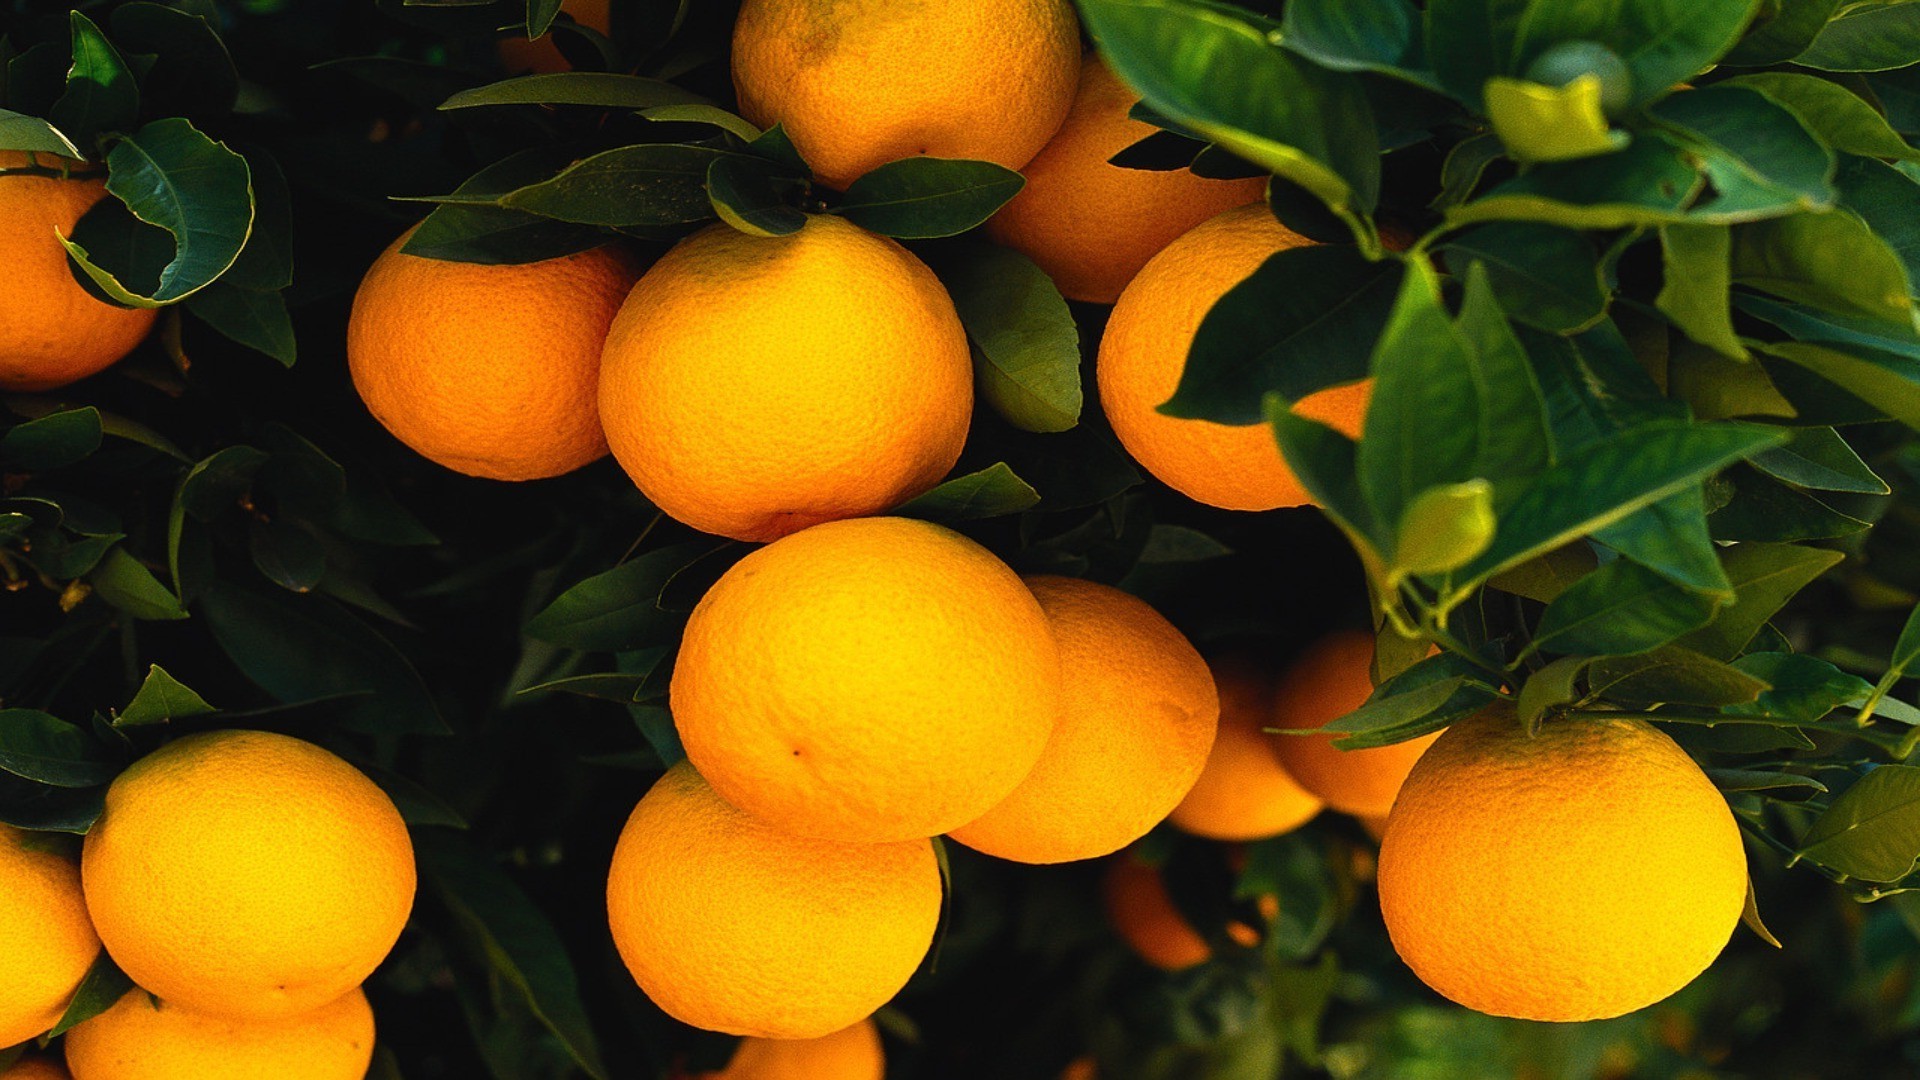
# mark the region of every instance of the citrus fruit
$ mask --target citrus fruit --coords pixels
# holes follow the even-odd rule
[[[971,0],[967,3],[896,3],[889,0],[745,0],[733,34],[733,77],[743,115],[763,127],[781,124],[820,180],[840,189],[879,165],[914,155],[983,160],[1017,170],[1037,154],[1060,125],[1072,102],[1081,52],[1077,23],[1069,0]]]
[[[533,40],[527,39],[523,27],[498,41],[498,51],[503,65],[508,72],[546,74],[568,71],[573,68],[555,43],[552,32]],[[581,25],[605,35],[610,34],[610,0],[563,0],[559,10]]]
[[[1206,962],[1213,956],[1210,944],[1197,932],[1168,892],[1162,870],[1129,851],[1113,857],[1103,881],[1102,891],[1109,919],[1120,938],[1148,964],[1174,972]],[[1259,943],[1260,931],[1236,919],[1223,927],[1226,938],[1243,947],[1251,948]],[[1278,914],[1278,900],[1272,895],[1261,895],[1256,902],[1257,911],[1270,923]],[[1243,863],[1244,856],[1229,860]]]
[[[1127,115],[1139,97],[1091,53],[1084,61],[1073,107],[1062,127],[1023,170],[1027,185],[985,225],[991,239],[1027,254],[1050,275],[1063,294],[1072,299],[1111,305],[1148,260],[1187,230],[1222,211],[1262,199],[1266,179],[1209,180],[1186,169],[1161,170],[1133,169],[1111,164],[1109,158],[1158,130]]]
[[[6,287],[0,290],[0,390],[47,391],[99,372],[125,356],[145,337],[157,317],[154,309],[126,308],[96,298],[77,282],[58,236],[71,236],[78,220],[106,194],[102,168],[49,155],[0,150],[0,251],[6,252]],[[51,174],[82,169],[96,178],[70,179]],[[32,167],[37,173],[12,172]]]
[[[134,982],[170,1004],[229,1019],[273,1019],[318,1008],[359,985],[389,952],[409,916],[417,880],[407,827],[387,795],[351,765],[316,745],[272,732],[229,730],[182,737],[137,761],[109,786],[102,815],[86,837],[81,867],[87,906],[108,952]]]
[[[461,473],[498,480],[525,480],[558,476],[606,454],[596,406],[600,351],[610,322],[640,272],[636,262],[615,245],[523,265],[484,265],[425,258],[401,252],[410,230],[378,257],[358,287],[349,322],[347,351],[354,385],[370,411],[396,438],[430,460]]]
[[[695,607],[686,628],[670,684],[670,706],[688,756],[723,797],[765,822],[804,835],[851,841],[886,841],[930,837],[974,820],[1005,798],[1035,765],[1052,730],[1062,702],[1059,653],[1042,607],[1015,574],[984,548],[944,527],[906,518],[868,518],[817,525],[753,552],[727,571]]]
[[[0,1080],[71,1080],[70,1075],[60,1063],[53,1059],[37,1057],[25,1057],[17,1061],[10,1067],[0,1072]]]
[[[1277,735],[1272,742],[1283,765],[1299,784],[1336,810],[1363,818],[1385,816],[1392,807],[1396,793],[1419,757],[1438,736],[1437,732],[1392,745],[1345,751],[1334,744],[1335,735]],[[1275,690],[1270,722],[1276,729],[1315,729],[1357,710],[1372,694],[1373,637],[1357,631],[1342,631],[1328,635],[1312,645],[1281,674]]]
[[[1529,81],[1555,87],[1565,86],[1582,77],[1591,76],[1599,81],[1601,109],[1609,115],[1616,115],[1626,108],[1632,97],[1633,85],[1632,73],[1620,56],[1605,45],[1592,41],[1573,40],[1559,42],[1542,52],[1527,68],[1524,77]]]
[[[1067,577],[1037,576],[1026,581],[1048,618],[1060,655],[1062,709],[1046,747],[1026,778],[986,814],[951,832],[954,840],[997,857],[1028,863],[1055,863],[1107,855],[1134,841],[1166,817],[1199,776],[1213,741],[1220,705],[1206,664],[1185,637],[1148,604],[1112,586]]]
[[[1280,835],[1303,825],[1321,810],[1322,800],[1305,789],[1281,766],[1273,737],[1262,730],[1272,724],[1273,680],[1261,663],[1241,654],[1213,661],[1210,666],[1220,698],[1220,722],[1215,741],[1199,778],[1168,819],[1175,825],[1192,834],[1219,840],[1254,840]]]
[[[704,1074],[703,1080],[884,1080],[885,1062],[879,1030],[870,1018],[820,1038],[791,1040],[756,1038],[743,1039],[725,1070]]]
[[[106,1011],[72,1029],[66,1036],[66,1060],[75,1080],[360,1080],[368,1071],[375,1044],[374,1016],[365,995],[358,987],[309,1011],[276,1020],[223,1019],[189,1010],[135,988]]]
[[[636,981],[658,1006],[680,1021],[716,1031],[775,1039],[816,1039],[867,1018],[906,983],[930,945],[941,907],[941,876],[930,840],[866,844],[811,839],[780,831],[745,815],[723,799],[684,761],[668,771],[638,803],[616,843],[608,883],[608,907],[614,943]]]
[[[55,847],[60,839],[0,825],[0,970],[0,1049],[42,1034],[56,1024],[100,951],[100,942],[87,915],[78,866]]]
[[[1726,944],[1743,909],[1748,875],[1739,829],[1722,795],[1673,739],[1641,720],[1549,722],[1531,739],[1509,712],[1489,710],[1449,728],[1414,768],[1391,814],[1380,854],[1377,878],[1383,915],[1395,950],[1429,986],[1462,1005],[1489,1014],[1535,1020],[1574,1021],[1615,1017],[1665,999],[1703,971]]]
[[[973,372],[966,338],[948,293],[927,267],[899,245],[832,216],[813,216],[799,232],[784,238],[758,238],[718,224],[681,242],[649,271],[625,302],[606,342],[600,392],[601,414],[614,455],[646,496],[669,515],[695,528],[738,539],[767,541],[819,522],[881,512],[934,486],[956,462],[969,428]]]
[[[1177,389],[1193,337],[1213,304],[1275,252],[1311,242],[1282,226],[1262,204],[1225,211],[1188,231],[1155,255],[1125,289],[1110,316],[1097,354],[1096,369],[1100,400],[1115,433],[1131,456],[1159,480],[1198,501],[1226,509],[1263,510],[1308,504],[1312,499],[1282,458],[1271,429],[1263,424],[1236,426],[1165,416],[1156,411]],[[1293,411],[1357,438],[1371,389],[1371,379],[1312,393],[1295,404]]]

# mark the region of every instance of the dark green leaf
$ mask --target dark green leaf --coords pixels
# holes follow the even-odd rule
[[[776,182],[780,168],[762,158],[727,155],[714,158],[708,169],[706,187],[715,212],[728,224],[751,235],[766,237],[787,236],[799,231],[806,223],[806,214],[785,201]]]
[[[1731,260],[1733,280],[1794,302],[1910,330],[1913,317],[1907,275],[1897,255],[1859,216],[1844,209],[1820,213],[1806,213],[1744,225],[1734,230]]]
[[[1655,304],[1688,338],[1724,356],[1744,360],[1749,356],[1735,333],[1728,293],[1731,287],[1731,236],[1728,225],[1673,224],[1660,227],[1664,279]]]
[[[1894,882],[1910,874],[1920,860],[1920,766],[1884,765],[1872,769],[1838,796],[1802,837],[1795,858],[1803,858],[1849,876],[1872,882]]]
[[[1428,87],[1438,87],[1421,54],[1420,13],[1406,0],[1292,0],[1284,9],[1280,38],[1283,46],[1333,70],[1368,71],[1391,75]]]
[[[1413,499],[1428,488],[1474,479],[1478,453],[1479,399],[1469,347],[1444,309],[1437,277],[1421,263],[1409,267],[1388,321],[1376,345],[1372,362],[1375,381],[1356,458],[1360,488],[1379,523],[1397,523]]]
[[[879,166],[851,183],[834,212],[872,232],[903,239],[928,239],[957,235],[981,224],[1020,191],[1026,180],[1017,172],[990,162],[921,157],[909,157]]]
[[[1810,371],[1913,429],[1920,430],[1920,359],[1853,345],[1835,347],[1807,342],[1783,342],[1755,346],[1768,355],[1781,358]]]
[[[1718,541],[1753,541],[1784,542],[1839,538],[1863,532],[1871,526],[1868,521],[1836,506],[1836,496],[1807,491],[1774,480],[1751,469],[1743,467],[1731,469],[1717,481],[1721,491],[1732,494],[1709,518],[1713,537]]]
[[[252,229],[240,254],[220,282],[260,291],[277,291],[292,284],[294,275],[293,234],[291,195],[284,173],[273,156],[251,149],[245,153],[249,167],[255,211]]]
[[[1776,384],[1771,365],[1759,360],[1731,358],[1688,340],[1670,339],[1666,368],[1667,390],[1672,399],[1685,403],[1697,419],[1710,420],[1755,417],[1801,418],[1799,409]],[[1801,379],[1816,384],[1820,380],[1794,369]]]
[[[589,72],[563,72],[518,77],[459,92],[446,99],[438,108],[445,110],[501,105],[576,105],[629,110],[638,110],[670,105],[712,104],[711,100],[667,82],[630,75]]]
[[[1631,74],[1631,87],[1624,104],[1637,107],[1662,97],[1675,85],[1694,77],[1729,49],[1746,28],[1755,7],[1755,0],[1633,0],[1594,4],[1536,0],[1520,5],[1505,1],[1486,5],[1493,14],[1484,17],[1496,22],[1524,11],[1514,27],[1513,68],[1492,74],[1512,74],[1529,66],[1541,53],[1562,42],[1596,42],[1616,52]],[[1429,10],[1432,21],[1458,13],[1459,4],[1443,4]]]
[[[1597,660],[1588,671],[1591,691],[1619,705],[1637,706],[1672,704],[1720,707],[1750,703],[1770,687],[1765,681],[1681,645],[1668,645],[1643,654]]]
[[[406,823],[411,826],[428,826],[459,829],[468,829],[468,824],[462,815],[438,795],[422,785],[399,774],[357,759],[354,764],[388,795]]]
[[[96,595],[114,607],[137,619],[154,620],[178,620],[188,618],[188,613],[177,597],[162,584],[148,568],[119,546],[114,546],[86,576]]]
[[[103,948],[70,999],[58,1022],[45,1035],[50,1038],[58,1036],[109,1009],[128,993],[135,989],[135,984],[115,963]]]
[[[197,716],[216,711],[199,694],[177,680],[157,664],[151,664],[141,686],[127,706],[113,720],[114,727],[130,727],[171,722],[175,719]]]
[[[525,630],[530,636],[578,650],[611,651],[641,648],[670,641],[683,620],[680,614],[663,609],[659,603],[661,592],[672,576],[714,549],[710,543],[690,542],[649,551],[621,565],[573,585],[527,622]]]
[[[1477,678],[1477,668],[1464,658],[1452,653],[1441,653],[1428,658],[1379,685],[1362,707],[1325,725],[1319,731],[1343,736],[1333,743],[1345,751],[1397,743],[1433,732],[1489,705],[1498,695]]]
[[[318,539],[298,522],[283,516],[264,521],[256,520],[248,527],[248,548],[253,562],[263,575],[281,587],[294,592],[309,592],[320,582],[327,568],[326,554]]]
[[[1836,180],[1843,206],[1860,216],[1899,259],[1909,282],[1920,281],[1920,186],[1907,174],[1876,159],[1842,154]]]
[[[52,154],[73,159],[86,158],[86,154],[73,144],[71,139],[45,120],[0,108],[0,149]]]
[[[1733,661],[1733,666],[1770,684],[1770,689],[1762,693],[1755,702],[1740,709],[1743,713],[1775,716],[1801,723],[1813,723],[1842,705],[1864,698],[1872,689],[1872,685],[1859,677],[1841,671],[1831,663],[1806,654],[1775,652],[1759,652],[1745,655]]]
[[[551,178],[495,197],[445,198],[437,201],[473,202],[521,210],[560,221],[613,228],[648,228],[681,227],[712,219],[714,213],[705,188],[707,173],[714,159],[728,152],[704,146],[673,144],[640,144],[602,152],[573,164]]]
[[[1804,488],[1875,495],[1887,494],[1890,490],[1884,481],[1871,470],[1839,433],[1830,427],[1795,428],[1786,444],[1755,455],[1749,462],[1753,467],[1779,480]]]
[[[1841,552],[1783,544],[1744,543],[1725,549],[1721,555],[1725,571],[1736,592],[1736,601],[1720,610],[1711,624],[1682,640],[1681,644],[1715,659],[1729,660],[1738,655],[1768,621],[1795,594],[1844,557]]]
[[[94,146],[104,135],[132,130],[140,111],[140,93],[134,79],[117,50],[94,23],[79,10],[69,11],[72,60],[64,93],[54,104],[49,118],[54,125],[84,146]]]
[[[1733,599],[1734,588],[1725,573],[1711,535],[1701,486],[1695,485],[1645,507],[1594,533],[1594,539],[1679,585],[1723,602]]]
[[[58,468],[83,460],[99,449],[103,438],[102,417],[97,409],[88,406],[56,412],[16,425],[0,437],[0,460],[4,460],[13,471],[35,472]]]
[[[1556,443],[1549,428],[1543,394],[1531,360],[1508,322],[1487,269],[1477,261],[1466,270],[1466,287],[1456,326],[1466,343],[1479,404],[1478,450],[1472,472],[1496,484],[1494,505],[1497,510],[1514,485],[1508,482],[1537,475],[1553,461]]]
[[[603,244],[607,237],[597,229],[500,206],[450,204],[437,205],[409,236],[401,250],[420,257],[488,264],[519,264],[574,254]],[[501,198],[523,187],[547,180],[570,162],[570,155],[552,148],[540,147],[517,153],[484,168],[459,185],[454,194],[467,198]]]
[[[1592,661],[1591,657],[1565,656],[1552,661],[1531,674],[1520,688],[1516,704],[1516,714],[1523,724],[1532,730],[1553,709],[1573,703],[1580,695],[1576,684]]]
[[[1604,229],[1667,223],[1684,219],[1684,210],[1701,187],[1702,177],[1683,151],[1653,133],[1646,133],[1620,152],[1591,159],[1542,165],[1492,188],[1475,200],[1447,209],[1448,222],[1457,225],[1496,220],[1525,220],[1582,229]]]
[[[1809,47],[1793,58],[1796,63],[1814,69],[1845,72],[1882,71],[1910,66],[1920,61],[1920,4],[1909,0],[1899,0],[1891,3],[1857,3],[1848,5],[1826,24]]]
[[[1725,57],[1723,63],[1730,65],[1761,67],[1793,59],[1813,42],[1842,0],[1779,0],[1762,6],[1762,10],[1745,36]]]
[[[936,521],[963,521],[1008,515],[1030,509],[1040,501],[1040,495],[1004,463],[996,463],[988,468],[949,480],[893,510],[898,515]]]
[[[1788,72],[1764,72],[1736,77],[1717,85],[1746,87],[1757,91],[1792,111],[1805,126],[1835,151],[1864,157],[1920,160],[1920,152],[1899,136],[1879,112],[1866,100],[1836,82],[1802,73]]]
[[[1499,307],[1523,324],[1553,332],[1573,332],[1589,326],[1604,313],[1607,301],[1597,254],[1587,239],[1577,232],[1541,224],[1497,222],[1473,228],[1438,246],[1451,273],[1462,278],[1468,266],[1477,261],[1484,266]]]
[[[977,385],[988,404],[1012,425],[1029,432],[1060,432],[1074,427],[1082,408],[1079,335],[1071,313],[1051,279],[1025,255],[996,245],[964,245],[939,258],[934,266],[947,288],[975,351]]]
[[[1555,653],[1591,656],[1629,655],[1653,650],[1709,623],[1717,605],[1708,597],[1675,584],[1665,576],[1622,557],[1604,565],[1568,589],[1548,605],[1535,630],[1533,642],[1536,648]]]
[[[297,345],[291,320],[284,298],[278,291],[264,291],[242,288],[224,281],[217,281],[187,298],[185,307],[197,317],[227,338],[276,360],[289,368],[297,359]]]
[[[151,54],[153,66],[140,77],[142,91],[151,115],[221,115],[233,108],[239,84],[230,54],[209,19],[218,15],[209,6],[197,12],[143,0],[116,6],[111,17],[112,36],[126,54]]]
[[[1724,792],[1767,792],[1772,798],[1798,801],[1827,791],[1826,786],[1808,776],[1771,770],[1715,768],[1705,770],[1706,774],[1718,789]]]
[[[122,767],[108,755],[105,749],[82,729],[43,712],[29,709],[0,709],[0,770],[47,785],[64,788],[83,788],[108,783]]]
[[[1711,181],[1714,194],[1689,210],[1690,220],[1729,223],[1829,207],[1836,197],[1831,182],[1835,164],[1832,152],[1807,130],[1795,114],[1753,89],[1716,85],[1673,96],[1655,106],[1652,113],[1671,129],[1679,131],[1682,146],[1700,155],[1705,173]]]

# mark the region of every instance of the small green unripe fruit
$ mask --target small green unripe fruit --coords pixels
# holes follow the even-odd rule
[[[1600,101],[1603,112],[1613,115],[1625,108],[1632,95],[1632,75],[1620,56],[1606,46],[1592,41],[1577,40],[1558,43],[1540,54],[1529,66],[1523,76],[1528,81],[1555,87],[1565,86],[1581,76],[1591,74],[1599,79],[1601,88]]]

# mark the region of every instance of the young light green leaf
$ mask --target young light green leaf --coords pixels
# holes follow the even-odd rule
[[[900,239],[930,239],[957,235],[983,223],[1020,191],[1026,181],[1019,173],[990,162],[912,156],[880,166],[851,183],[834,212],[871,231]]]
[[[1730,259],[1732,242],[1729,226],[1713,224],[1671,224],[1660,227],[1663,274],[1661,289],[1655,304],[1688,338],[1726,357],[1744,361],[1749,357],[1734,328],[1728,294],[1731,287]]]
[[[1909,875],[1920,862],[1920,766],[1882,765],[1872,769],[1834,800],[1802,837],[1794,858],[1803,858],[1846,875],[1870,882],[1892,882]]]
[[[1804,213],[1743,225],[1732,231],[1731,269],[1733,282],[1756,288],[1787,300],[1908,330],[1914,325],[1907,275],[1897,255],[1858,215],[1844,209],[1818,213]]]
[[[157,664],[150,664],[148,672],[134,698],[112,721],[114,727],[129,727],[163,723],[217,711],[194,691],[177,680]]]
[[[952,298],[974,349],[977,385],[984,400],[1009,423],[1028,432],[1058,432],[1072,428],[1078,421],[1082,406],[1079,334],[1071,313],[1052,280],[1024,254],[997,245],[969,244],[955,247],[933,264]]]
[[[935,521],[963,521],[1008,515],[1030,509],[1040,501],[1039,494],[1002,461],[976,472],[951,479],[898,507],[892,513]]]
[[[1534,730],[1551,709],[1570,704],[1579,698],[1577,684],[1580,677],[1593,662],[1592,657],[1562,656],[1532,673],[1521,687],[1516,704],[1517,716],[1529,730]]]
[[[1600,103],[1601,80],[1588,73],[1558,87],[1498,76],[1488,79],[1483,90],[1486,112],[1492,127],[1514,160],[1529,163],[1564,161],[1591,157],[1620,150],[1631,140],[1628,132],[1611,129]]]
[[[1441,574],[1464,565],[1484,551],[1493,538],[1496,526],[1491,484],[1478,478],[1462,482],[1432,487],[1420,493],[1407,507],[1395,532],[1397,544],[1389,575],[1390,582],[1406,574]]]

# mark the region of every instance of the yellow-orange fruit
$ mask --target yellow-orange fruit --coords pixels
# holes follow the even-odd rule
[[[1263,204],[1228,210],[1191,229],[1152,258],[1121,295],[1106,326],[1095,364],[1099,393],[1107,417],[1126,450],[1156,478],[1197,501],[1233,510],[1262,510],[1309,504],[1312,499],[1282,458],[1271,429],[1263,424],[1236,426],[1165,416],[1156,411],[1177,389],[1194,336],[1213,304],[1275,252],[1312,242],[1282,226]],[[1369,379],[1319,391],[1294,404],[1294,412],[1358,437],[1373,382]]]
[[[972,366],[965,335],[948,293],[928,268],[900,245],[837,218],[814,215],[799,232],[784,238],[758,238],[719,224],[685,239],[652,268],[628,297],[606,340],[600,392],[601,415],[613,453],[644,494],[669,515],[695,528],[737,539],[767,541],[819,522],[883,512],[937,484],[957,460],[967,435],[972,408]]]
[[[818,525],[755,551],[725,573],[694,609],[684,634],[670,684],[671,711],[688,756],[721,796],[765,822],[800,834],[850,841],[887,841],[929,837],[974,820],[1005,798],[1035,765],[1054,726],[1062,698],[1059,654],[1045,612],[1017,576],[983,547],[943,527],[904,518],[867,518]]]
[[[1089,1056],[1076,1059],[1068,1064],[1061,1074],[1060,1080],[1094,1080],[1097,1076],[1097,1064],[1094,1058]]]
[[[276,1020],[223,1019],[187,1010],[171,1002],[156,1000],[136,987],[105,1012],[73,1028],[66,1036],[66,1058],[75,1080],[363,1080],[369,1068],[375,1041],[374,1017],[366,996],[358,987],[309,1011]]]
[[[89,912],[109,953],[135,983],[172,1005],[230,1019],[278,1019],[315,1009],[359,986],[389,952],[409,917],[417,880],[408,829],[388,796],[353,766],[314,744],[268,732],[231,730],[182,737],[137,761],[108,787],[104,812],[85,839],[81,873]]]
[[[73,860],[51,848],[56,839],[0,824],[0,1047],[12,1046],[44,1033],[56,1024],[100,951],[100,942],[89,919],[82,894],[79,868]]]
[[[965,3],[883,0],[744,0],[732,38],[733,77],[742,114],[763,127],[780,123],[821,181],[839,189],[881,164],[916,155],[983,160],[1018,170],[1038,153],[1062,122],[1072,102],[1081,52],[1076,20],[1069,0],[969,0]]]
[[[1614,1017],[1663,1000],[1703,972],[1727,942],[1743,910],[1748,872],[1739,829],[1721,794],[1682,749],[1658,729],[1640,720],[1554,721],[1530,739],[1510,712],[1490,710],[1449,728],[1414,768],[1390,816],[1377,867],[1382,912],[1395,950],[1431,988],[1469,1008],[1495,1015],[1547,1021],[1576,1021]]]
[[[1261,663],[1243,655],[1214,660],[1210,665],[1220,697],[1220,725],[1202,774],[1168,819],[1175,825],[1192,834],[1220,840],[1254,840],[1280,835],[1303,825],[1321,811],[1322,800],[1301,786],[1280,762],[1273,737],[1262,730],[1272,724],[1273,680]]]
[[[931,943],[941,904],[940,872],[929,840],[863,844],[805,838],[777,830],[738,811],[717,793],[685,762],[669,770],[636,806],[615,847],[608,883],[608,910],[615,946],[642,989],[667,1013],[687,1024],[730,1033],[776,1039],[817,1039],[857,1023],[886,1002],[909,979]]]
[[[1186,169],[1162,170],[1131,169],[1111,164],[1109,158],[1158,130],[1127,115],[1139,97],[1091,53],[1084,60],[1074,105],[1060,130],[1023,170],[1027,185],[985,225],[994,241],[1024,252],[1046,271],[1067,298],[1111,305],[1146,263],[1176,238],[1216,214],[1263,198],[1265,177],[1231,180],[1207,179]]]
[[[4,252],[6,283],[0,290],[0,390],[41,391],[57,388],[105,369],[126,355],[146,336],[156,317],[155,309],[125,308],[96,298],[75,280],[67,253],[57,237],[70,237],[78,220],[107,194],[103,179],[64,179],[57,176],[9,172],[22,169],[99,171],[103,168],[49,155],[0,150],[0,252]]]
[[[1049,620],[1060,654],[1062,711],[1044,751],[1023,782],[984,815],[950,833],[954,840],[990,855],[1026,863],[1057,863],[1111,854],[1143,835],[1167,816],[1192,786],[1208,758],[1219,713],[1218,697],[1206,664],[1183,635],[1148,604],[1114,587],[1072,578],[1040,575],[1026,580]]]
[[[24,1057],[4,1071],[0,1071],[0,1080],[71,1080],[69,1073],[59,1062],[51,1058],[33,1057]]]
[[[522,265],[484,265],[423,258],[400,251],[412,231],[396,240],[370,267],[355,296],[349,323],[347,349],[353,383],[372,414],[399,440],[436,463],[465,474],[499,480],[529,480],[561,475],[604,456],[608,447],[599,426],[596,400],[601,349],[611,320],[639,275],[639,264],[618,245]]]
[[[879,1030],[870,1018],[834,1033],[814,1039],[791,1040],[756,1038],[743,1039],[725,1070],[703,1074],[705,1080],[884,1080],[885,1062]]]
[[[1193,928],[1168,894],[1159,869],[1128,854],[1116,856],[1103,881],[1103,894],[1110,922],[1123,941],[1148,963],[1164,970],[1179,970],[1206,962],[1212,955],[1211,947]]]
[[[572,66],[556,46],[551,33],[529,41],[522,28],[497,42],[503,68],[512,73],[550,74],[572,70]],[[610,0],[563,0],[559,9],[581,25],[605,35],[610,32]]]
[[[1346,751],[1334,745],[1335,735],[1276,735],[1273,744],[1285,769],[1304,787],[1334,809],[1359,817],[1384,817],[1392,807],[1396,794],[1420,755],[1440,736],[1435,733],[1388,746]],[[1275,729],[1315,729],[1357,710],[1372,693],[1373,637],[1357,631],[1338,631],[1309,646],[1281,675],[1274,692],[1270,723]]]

